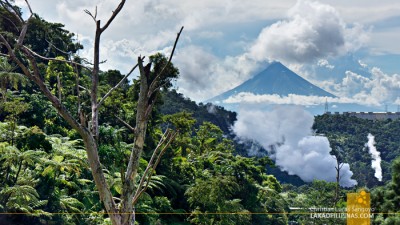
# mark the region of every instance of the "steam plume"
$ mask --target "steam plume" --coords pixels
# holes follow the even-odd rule
[[[370,155],[371,155],[372,159],[371,163],[371,167],[375,170],[375,177],[380,181],[382,181],[382,174],[381,161],[380,152],[378,151],[377,150],[375,146],[376,143],[374,139],[376,138],[371,134],[368,134],[368,142],[366,145],[368,146]]]
[[[269,151],[269,155],[282,170],[286,171],[290,174],[297,174],[303,181],[310,182],[316,179],[331,182],[336,182],[336,170],[335,172],[336,161],[330,153],[331,150],[328,138],[320,136],[312,136],[312,127],[314,120],[314,116],[302,108],[297,106],[280,106],[269,112],[257,110],[241,110],[238,115],[238,119],[233,128],[235,133],[242,138],[255,140],[260,143],[263,147]],[[356,185],[358,182],[351,178],[352,174],[349,164],[345,163],[340,171],[341,175],[340,186],[349,187]]]

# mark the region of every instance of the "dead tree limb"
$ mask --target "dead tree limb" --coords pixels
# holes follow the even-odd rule
[[[171,143],[175,138],[178,132],[167,129],[153,153],[144,173],[143,174],[141,179],[134,196],[133,199],[133,205],[135,205],[139,199],[140,197],[147,189],[153,174],[167,148],[169,147]],[[159,150],[163,145],[163,147],[159,152]]]
[[[116,89],[127,79],[138,66],[138,64],[137,64],[122,78],[119,82],[119,83],[109,90],[102,98],[99,102],[98,105],[98,107],[100,107],[107,97]],[[144,58],[145,57],[142,57],[142,61]]]
[[[173,48],[170,55],[167,63],[166,64],[159,73],[158,73],[150,86],[149,91],[147,94],[149,98],[157,89],[156,87],[158,84],[159,86],[158,81],[163,74],[166,68],[167,68],[171,61],[173,56],[178,42],[181,34],[184,28],[183,25],[180,30],[177,34],[177,36],[174,43]]]
[[[135,133],[135,128],[133,127],[128,123],[119,117],[117,116],[115,116],[119,121],[133,133]]]

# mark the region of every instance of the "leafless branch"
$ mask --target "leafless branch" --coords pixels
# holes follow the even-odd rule
[[[23,42],[26,35],[27,30],[29,22],[29,19],[23,24],[22,29],[20,33],[20,35],[17,42],[17,46],[21,46]]]
[[[89,10],[85,9],[84,12],[88,14],[94,21],[96,24],[97,18],[96,20],[97,16],[97,5],[95,8],[95,15],[92,14]]]
[[[14,53],[12,48],[8,42],[0,32],[0,39],[2,44],[3,42],[3,44],[7,49],[8,53],[7,56],[11,58],[12,59],[17,59]],[[26,69],[25,65],[22,69],[24,69],[22,70]]]
[[[37,57],[44,60],[51,61],[56,61],[68,63],[72,63],[72,64],[80,66],[86,69],[90,70],[92,69],[80,63],[75,62],[70,60],[65,60],[54,58],[44,57],[25,46],[23,48],[27,50],[32,54]]]
[[[152,177],[148,176],[148,175],[150,171],[150,175],[154,172],[153,169],[151,162],[152,163],[158,152],[159,147],[161,147],[161,145],[165,140],[165,139],[162,141],[160,140],[159,144],[155,150],[154,151],[146,169],[143,174],[140,181],[135,194],[133,198],[133,203],[134,205],[140,196],[141,196],[145,189],[147,189],[149,182],[151,178]],[[145,184],[146,181],[146,186]],[[163,137],[164,139],[164,136]]]
[[[182,26],[180,30],[177,34],[177,35],[172,51],[169,58],[168,63],[170,63],[174,54],[179,38],[184,28],[184,26]],[[166,65],[164,68],[165,70]]]
[[[157,161],[156,162],[153,166],[153,170],[155,170],[159,163],[161,159],[161,158],[165,152],[166,150],[174,139],[175,139],[178,134],[178,132],[176,131],[172,132],[171,132],[170,136],[169,136],[167,144],[166,144],[162,150],[159,155],[159,157],[157,157]]]
[[[133,198],[133,204],[135,204],[139,198],[147,189],[153,174],[160,161],[162,156],[170,144],[175,138],[177,134],[177,132],[172,131],[168,128],[164,133],[159,142],[159,143],[154,151],[146,169],[144,172],[136,191],[136,192]],[[159,150],[164,144],[164,146],[159,152]]]
[[[134,133],[135,133],[135,128],[130,125],[128,124],[130,123],[128,123],[119,117],[118,116],[114,116],[122,123],[124,123],[122,124],[128,128],[128,129]]]
[[[15,29],[19,32],[19,29],[17,25],[9,18],[3,15],[2,14],[2,18],[5,19],[13,25]],[[1,5],[3,5],[2,3]]]
[[[81,85],[79,85],[79,89],[80,88],[84,90],[87,91],[89,90],[85,87]]]
[[[22,50],[28,58],[30,61],[32,65],[31,66],[33,69],[33,74],[36,79],[37,79],[39,74],[40,74],[39,69],[37,66],[37,63],[34,57],[30,53],[27,49],[22,48]],[[57,99],[60,101],[61,104],[61,98]]]
[[[29,0],[25,0],[26,3],[31,14],[33,14],[32,8],[31,7],[28,1]]]
[[[81,58],[81,59],[85,64],[92,65],[93,67],[94,64],[87,59],[85,58]]]
[[[101,29],[100,31],[102,32],[107,29],[109,25],[110,25],[117,15],[121,10],[123,7],[126,1],[127,0],[121,0],[120,4],[118,6],[113,12],[113,13],[107,22]]]
[[[29,18],[25,21],[24,22],[21,16],[21,19],[23,22],[22,28],[17,42],[17,46],[21,46],[25,38],[26,34],[29,24],[30,21],[33,16],[33,12],[29,3],[28,0],[25,0],[26,3],[30,12],[30,14]]]
[[[67,52],[66,52],[58,48],[52,43],[46,39],[44,40],[52,47],[53,47],[58,51],[64,54],[68,55],[72,54]]]
[[[107,97],[116,89],[127,79],[138,66],[138,64],[137,64],[122,78],[119,82],[119,83],[109,90],[102,98],[99,102],[98,105],[98,107],[100,107]],[[144,58],[145,57],[142,57],[142,61]]]
[[[1,5],[3,5],[4,9],[8,11],[8,12],[12,14],[18,19],[20,23],[24,23],[24,21],[22,17],[16,10],[12,4],[7,0],[5,0],[5,5],[4,2],[1,2]],[[12,11],[10,9],[11,7]]]
[[[150,86],[148,96],[149,97],[156,91],[159,86],[157,88],[157,85],[158,81],[163,73],[170,63],[174,54],[179,38],[184,28],[183,25],[180,30],[177,34],[177,36],[175,40],[174,45],[167,63],[166,64],[159,73],[158,73],[153,81]]]
[[[89,60],[85,58],[81,58],[83,62],[84,61],[86,64],[91,65],[92,65],[93,67],[94,63],[89,61]],[[99,64],[103,64],[107,62],[107,60],[102,60],[104,61],[100,61]]]
[[[144,69],[143,63],[143,59],[142,56],[139,56],[138,59],[138,63],[137,64],[139,68],[140,74],[142,74],[140,75],[145,74]]]

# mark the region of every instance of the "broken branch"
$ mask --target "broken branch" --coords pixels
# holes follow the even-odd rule
[[[98,107],[100,107],[107,97],[116,89],[127,79],[138,66],[138,64],[137,64],[122,78],[119,82],[119,83],[109,90],[103,97],[99,102],[98,105]],[[142,57],[142,61],[144,58],[145,57]]]
[[[122,124],[123,122],[123,126],[124,125],[130,130],[134,133],[135,133],[135,128],[130,125],[122,119],[120,118],[121,117],[115,116]]]
[[[180,30],[177,34],[177,36],[174,43],[173,48],[171,52],[170,56],[167,63],[166,64],[162,69],[156,76],[152,83],[151,84],[149,89],[148,96],[149,97],[160,87],[158,86],[157,88],[157,85],[158,81],[163,73],[170,63],[174,54],[178,41],[182,32],[184,28],[184,26],[182,26]]]

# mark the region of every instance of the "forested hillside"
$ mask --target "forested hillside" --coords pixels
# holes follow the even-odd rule
[[[394,159],[400,155],[400,138],[398,134],[400,133],[400,120],[367,120],[345,115],[324,115],[316,117],[314,127],[317,133],[326,135],[330,141],[334,154],[340,154],[341,161],[350,163],[352,170],[354,173],[353,177],[358,181],[360,185],[371,187],[382,184],[391,179],[391,164]],[[376,145],[376,149],[380,152],[382,169],[383,181],[381,182],[374,178],[374,171],[371,167],[372,156],[368,153],[368,148],[366,145],[368,141],[368,134],[372,134],[375,138]]]
[[[175,80],[182,76],[172,60],[173,50],[170,56],[159,53],[146,57],[146,63],[141,56],[133,69],[139,70],[139,75],[129,77],[118,70],[101,71],[99,57],[92,60],[82,59],[75,53],[83,47],[61,23],[50,23],[35,14],[25,20],[19,8],[12,5],[13,1],[0,1],[0,224],[149,224],[216,224],[223,225],[240,224],[269,225],[302,224],[310,221],[307,214],[296,214],[294,208],[325,207],[345,207],[345,194],[365,187],[372,192],[373,203],[378,212],[398,212],[400,205],[400,161],[395,159],[399,154],[399,121],[369,121],[340,116],[321,116],[316,118],[314,129],[328,137],[331,142],[334,154],[341,154],[342,162],[350,162],[359,185],[351,189],[342,189],[335,183],[317,181],[299,186],[281,183],[267,168],[273,166],[273,162],[266,156],[248,157],[246,145],[238,142],[230,128],[236,119],[236,114],[210,104],[197,104],[173,89]],[[371,158],[363,149],[369,133],[375,135],[378,149],[383,154],[384,182],[375,182],[370,164]],[[398,217],[385,214],[376,217],[376,224],[399,224]],[[122,8],[124,1],[113,12],[108,25],[96,28],[100,35]],[[313,221],[317,224],[344,222],[343,219],[323,219]],[[182,28],[178,33],[174,48],[177,44]]]

